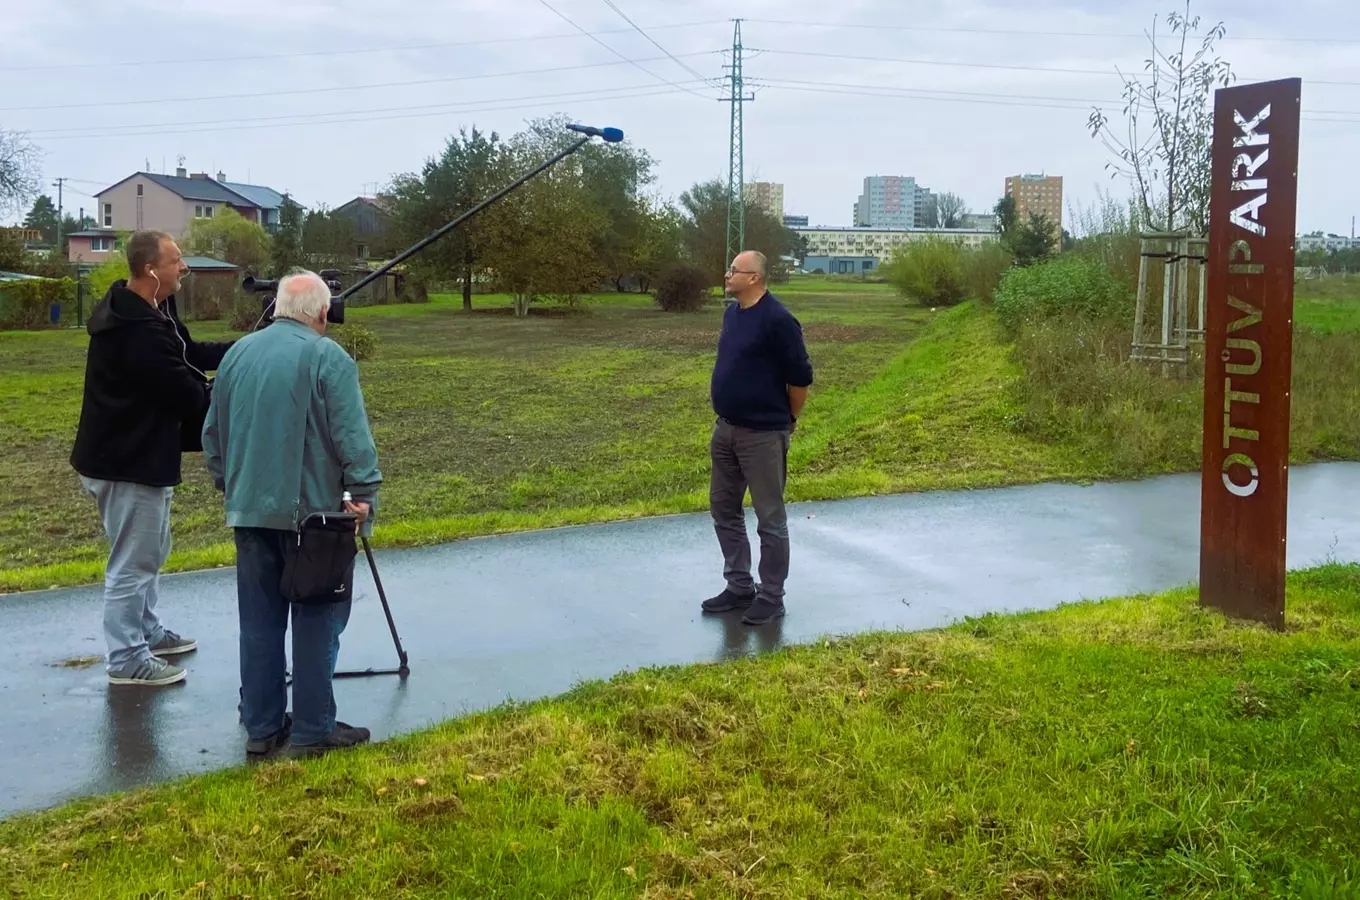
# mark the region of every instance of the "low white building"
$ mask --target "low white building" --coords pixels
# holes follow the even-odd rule
[[[992,230],[980,229],[903,229],[829,226],[825,227],[799,227],[791,230],[807,239],[808,256],[870,258],[883,262],[890,258],[897,247],[907,242],[924,240],[933,237],[957,241],[970,248],[998,240],[998,233]]]
[[[1302,253],[1323,250],[1330,252],[1335,252],[1360,247],[1360,239],[1353,239],[1342,235],[1326,234],[1315,232],[1311,234],[1296,236],[1296,252]]]

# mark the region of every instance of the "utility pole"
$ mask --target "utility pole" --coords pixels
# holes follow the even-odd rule
[[[64,181],[68,179],[62,177],[57,177],[54,183],[58,190],[58,206],[56,247],[59,252],[62,245],[63,211],[63,198],[62,193]]]
[[[723,101],[731,103],[729,150],[728,209],[726,232],[726,246],[727,256],[724,262],[725,267],[739,253],[744,250],[744,221],[745,217],[744,194],[743,103],[754,100],[754,95],[745,95],[743,81],[743,49],[741,35],[741,19],[734,19],[734,35],[729,80],[731,93]]]

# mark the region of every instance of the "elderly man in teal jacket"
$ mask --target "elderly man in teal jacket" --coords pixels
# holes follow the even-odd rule
[[[342,633],[349,619],[351,596],[325,604],[290,604],[280,593],[285,544],[308,514],[344,508],[359,515],[362,534],[370,534],[382,477],[353,359],[336,343],[324,336],[331,291],[317,274],[301,270],[279,280],[273,324],[236,342],[220,364],[202,436],[207,466],[218,489],[224,492],[227,525],[234,529],[237,560],[242,718],[247,731],[247,757],[260,759],[284,748],[293,756],[311,755],[367,742],[370,732],[337,720],[332,682]],[[293,632],[293,716],[287,714],[285,639],[291,613]]]

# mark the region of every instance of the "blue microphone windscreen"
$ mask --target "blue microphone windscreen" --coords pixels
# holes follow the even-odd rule
[[[623,140],[624,136],[623,131],[617,128],[607,127],[601,130],[601,135],[604,141],[609,142],[619,142]]]

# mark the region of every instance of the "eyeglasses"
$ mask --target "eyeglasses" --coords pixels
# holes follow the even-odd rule
[[[726,271],[726,275],[743,274],[750,274],[755,275],[760,274],[756,271],[750,270],[740,270],[730,267]]]

